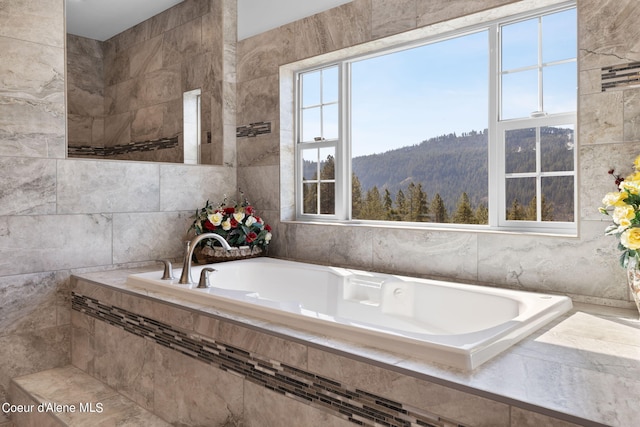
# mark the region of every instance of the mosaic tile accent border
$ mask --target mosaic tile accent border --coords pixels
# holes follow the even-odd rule
[[[271,122],[258,122],[243,126],[236,127],[236,138],[245,137],[254,137],[261,134],[266,134],[271,133]]]
[[[624,64],[613,66],[603,67],[601,73],[601,88],[603,92],[607,90],[625,88],[640,85],[640,62],[634,62],[632,63]]]
[[[395,401],[341,383],[273,360],[265,359],[240,348],[200,336],[191,336],[164,323],[114,306],[104,304],[95,299],[72,292],[72,309],[141,337],[152,340],[156,343],[218,368],[241,376],[246,380],[296,400],[325,411],[358,425],[367,426],[402,427],[466,427],[461,424],[416,409]]]
[[[109,147],[75,146],[68,146],[68,152],[70,156],[77,155],[86,156],[107,157],[117,155],[126,154],[134,152],[142,152],[174,148],[178,146],[178,136],[168,138],[164,138],[153,140],[138,142],[133,142],[129,144],[122,144]]]

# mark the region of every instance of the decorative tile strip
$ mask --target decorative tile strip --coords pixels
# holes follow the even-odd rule
[[[127,144],[123,144],[107,147],[95,147],[82,145],[78,146],[69,146],[68,149],[69,156],[77,155],[88,156],[107,157],[135,152],[142,152],[160,150],[174,148],[178,146],[178,136],[168,138],[164,138],[153,140],[138,142],[134,142]]]
[[[603,92],[607,90],[626,88],[640,85],[640,62],[634,62],[632,63],[624,64],[613,66],[603,67],[601,71],[601,89]]]
[[[463,425],[416,409],[395,401],[341,383],[337,381],[272,360],[263,358],[237,347],[208,338],[197,336],[191,336],[169,325],[124,309],[102,303],[95,299],[72,292],[72,309],[120,328],[135,335],[154,341],[158,344],[221,369],[241,376],[245,379],[273,391],[327,412],[358,425],[369,426],[400,427],[464,427]]]
[[[263,134],[271,133],[271,122],[256,122],[248,125],[242,126],[237,127],[236,132],[236,138],[245,137],[254,137],[258,135]]]

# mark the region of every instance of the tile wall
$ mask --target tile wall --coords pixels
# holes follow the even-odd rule
[[[235,157],[235,115],[223,112],[220,106],[215,113],[223,119],[216,121],[229,134],[224,137],[224,166],[189,166],[173,164],[102,161],[66,158],[65,126],[65,53],[64,0],[0,0],[0,358],[0,402],[5,402],[10,378],[70,363],[70,319],[69,276],[72,271],[110,269],[133,263],[146,263],[162,257],[179,257],[182,253],[182,240],[190,223],[191,213],[208,199],[215,200],[236,190]],[[235,2],[224,0],[186,0],[183,7],[210,8],[214,22],[206,28],[225,33],[224,76],[217,84],[224,88],[225,102],[233,112],[235,45],[229,34],[235,34]],[[178,18],[168,12],[164,17],[168,22]]]
[[[238,182],[241,187],[254,189],[260,198],[254,202],[268,211],[268,216],[283,220],[277,225],[272,254],[280,256],[322,263],[357,266],[362,268],[483,283],[520,289],[563,293],[582,301],[632,307],[623,271],[618,265],[617,241],[602,234],[608,224],[597,211],[604,194],[615,189],[607,173],[610,167],[631,172],[631,159],[640,153],[640,129],[637,125],[640,101],[640,88],[629,86],[602,93],[600,79],[602,68],[637,61],[640,56],[638,27],[630,16],[640,11],[640,3],[634,0],[578,0],[579,64],[578,172],[579,176],[578,237],[562,237],[428,230],[401,230],[378,227],[332,226],[286,222],[292,218],[292,200],[288,195],[293,177],[291,162],[282,162],[293,155],[293,111],[291,105],[283,102],[283,94],[291,93],[291,87],[279,80],[279,66],[350,47],[354,52],[366,50],[367,44],[379,47],[381,38],[392,35],[400,39],[411,30],[419,30],[458,17],[471,17],[479,11],[489,19],[496,16],[492,8],[503,6],[518,10],[558,3],[544,0],[509,1],[487,0],[478,1],[460,0],[448,1],[446,8],[436,1],[402,0],[400,8],[397,0],[355,0],[344,5],[238,42],[238,125],[264,121],[272,123],[273,133],[238,140]]]

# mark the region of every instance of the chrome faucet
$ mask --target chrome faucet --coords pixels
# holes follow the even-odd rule
[[[215,233],[204,233],[196,236],[190,241],[186,241],[185,256],[181,276],[179,280],[179,284],[190,284],[194,283],[191,274],[191,260],[195,249],[198,243],[207,238],[212,238],[218,241],[228,252],[231,248],[227,241],[221,236]]]

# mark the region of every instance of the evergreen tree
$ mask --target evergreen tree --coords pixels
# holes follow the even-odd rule
[[[444,202],[439,193],[436,193],[431,203],[431,210],[433,217],[433,221],[437,223],[444,223],[448,222],[448,216],[446,208]]]
[[[512,203],[511,208],[507,209],[507,220],[522,220],[525,218],[525,214],[524,209],[520,204],[517,198],[514,198],[513,202]]]
[[[467,193],[463,192],[458,202],[457,208],[453,218],[453,223],[464,224],[472,224],[476,223],[475,215],[474,214]]]
[[[368,190],[365,198],[365,202],[362,211],[362,219],[380,220],[384,220],[384,215],[385,211],[378,188],[375,185],[372,189]]]
[[[322,214],[335,214],[335,182],[324,182],[320,184],[320,209]],[[334,157],[328,154],[326,161],[324,161],[320,173],[320,180],[335,180],[335,166]]]
[[[408,213],[407,205],[407,201],[405,196],[402,190],[400,189],[397,194],[395,199],[396,209],[396,213],[395,220],[399,221],[403,221]]]
[[[488,209],[486,205],[482,204],[480,204],[476,210],[475,215],[476,220],[478,224],[488,224]]]
[[[393,204],[389,190],[386,187],[384,191],[383,201],[383,205],[385,213],[385,219],[388,220],[393,220],[394,218],[394,213],[392,208]]]
[[[429,210],[427,200],[427,194],[423,191],[422,184],[415,185],[412,181],[408,189],[410,203],[409,204],[410,208],[407,220],[409,221],[416,222],[427,221]]]
[[[352,173],[352,217],[358,219],[360,218],[363,201],[362,189],[360,181],[356,175]]]

